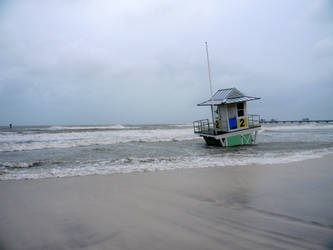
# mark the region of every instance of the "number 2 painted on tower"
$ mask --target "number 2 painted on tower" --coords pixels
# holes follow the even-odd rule
[[[245,123],[244,119],[240,119],[240,127],[245,127]]]

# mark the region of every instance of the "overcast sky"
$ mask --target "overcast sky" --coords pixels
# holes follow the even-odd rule
[[[262,115],[265,119],[300,119],[306,117],[314,119],[333,119],[333,0],[247,0],[163,1],[149,0],[95,1],[73,0],[7,1],[1,0],[0,5],[0,125],[17,124],[124,124],[147,123],[186,123],[209,117],[209,108],[195,105],[209,98],[209,86],[204,42],[208,41],[211,60],[213,87],[215,91],[221,88],[236,87],[245,94],[263,98],[249,104],[249,113]]]

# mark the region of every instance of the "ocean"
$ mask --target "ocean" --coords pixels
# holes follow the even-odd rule
[[[25,126],[9,128],[0,126],[0,180],[34,179],[102,174],[124,173],[168,170],[186,168],[224,167],[229,166],[259,164],[266,165],[291,162],[322,157],[327,154],[333,153],[333,123],[323,124],[310,123],[308,124],[264,124],[258,134],[257,143],[253,145],[224,148],[207,146],[203,139],[194,134],[192,124],[136,125],[66,126]]]

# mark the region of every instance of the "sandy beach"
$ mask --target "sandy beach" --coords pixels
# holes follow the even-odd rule
[[[276,165],[262,165],[234,166],[219,168],[187,169],[166,171],[74,177],[34,180],[0,181],[0,249],[172,249],[333,249],[333,154],[319,159]]]

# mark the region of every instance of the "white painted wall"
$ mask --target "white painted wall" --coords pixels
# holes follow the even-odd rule
[[[219,105],[220,115],[220,119],[223,132],[224,131],[229,131],[228,126],[228,114],[227,105]]]
[[[226,105],[218,105],[219,111],[220,116],[219,119],[221,123],[222,130],[225,131],[229,132],[229,118],[234,118],[235,116],[238,120],[237,104],[230,104]],[[248,115],[247,108],[247,104],[248,103],[244,102],[244,116],[246,116]],[[235,129],[231,131],[235,131],[239,129]]]

